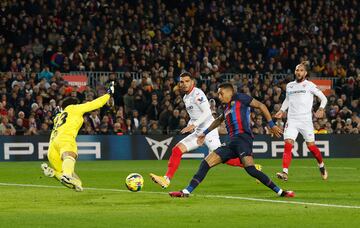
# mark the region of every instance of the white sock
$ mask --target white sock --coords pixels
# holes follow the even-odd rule
[[[324,162],[323,162],[319,164],[318,163],[319,168],[325,167],[324,166]]]
[[[163,177],[170,183],[170,178],[166,176]]]
[[[277,193],[280,197],[283,192],[282,188],[281,190],[280,188],[279,192],[277,192]]]
[[[283,168],[283,172],[287,174],[288,174],[288,168]]]
[[[182,192],[185,194],[190,194],[190,193],[187,189],[183,189]]]

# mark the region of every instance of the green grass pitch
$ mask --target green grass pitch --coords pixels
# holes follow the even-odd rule
[[[264,227],[360,227],[360,159],[325,159],[330,178],[326,181],[322,181],[314,159],[294,159],[290,171],[289,181],[285,183],[275,178],[275,173],[281,169],[281,160],[260,160],[256,162],[263,165],[263,171],[283,188],[296,191],[296,198],[290,199],[279,198],[262,184],[258,184],[240,168],[221,165],[211,169],[207,177],[190,198],[169,198],[167,191],[179,190],[186,186],[198,167],[201,160],[183,160],[171,186],[164,191],[149,179],[148,173],[164,174],[168,161],[77,161],[76,169],[83,182],[85,192],[78,193],[64,187],[54,179],[43,176],[40,170],[40,162],[0,162],[0,227],[130,227],[247,227],[251,226]],[[135,193],[127,191],[124,185],[124,178],[131,172],[138,172],[144,176],[145,182],[143,191]],[[301,202],[302,204],[281,203],[277,201]],[[338,205],[350,207],[338,207]]]

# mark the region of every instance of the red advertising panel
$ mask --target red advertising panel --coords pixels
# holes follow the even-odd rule
[[[79,88],[79,92],[83,91],[87,85],[87,76],[85,75],[80,75],[66,74],[68,75],[63,75],[63,78],[64,80],[69,82],[69,85],[74,86],[80,87]]]
[[[311,81],[315,84],[316,84],[319,89],[327,96],[328,96],[332,94],[332,82],[331,80],[323,79],[312,79]]]

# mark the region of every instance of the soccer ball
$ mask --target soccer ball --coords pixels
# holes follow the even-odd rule
[[[136,192],[141,190],[143,186],[144,182],[144,180],[142,176],[140,174],[136,173],[131,173],[126,177],[125,184],[129,191]]]

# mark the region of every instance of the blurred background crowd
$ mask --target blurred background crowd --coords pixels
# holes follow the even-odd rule
[[[218,84],[223,81],[222,74],[232,73],[231,81],[238,90],[254,97],[265,103],[272,113],[278,111],[285,96],[285,84],[292,80],[295,66],[303,60],[309,60],[312,65],[311,77],[334,78],[333,94],[329,96],[325,119],[314,119],[315,133],[345,133],[358,134],[360,129],[359,112],[360,78],[360,4],[355,0],[324,1],[267,1],[234,0],[216,1],[141,1],[120,1],[110,0],[88,1],[64,0],[3,0],[0,4],[0,96],[0,135],[29,135],[48,134],[52,127],[53,110],[65,96],[77,96],[82,103],[91,100],[104,93],[104,87],[111,80],[116,80],[116,93],[104,108],[87,114],[80,134],[150,134],[177,133],[187,125],[188,118],[177,83],[181,72],[187,70],[196,78],[197,84],[208,96],[215,117],[222,111],[216,93]],[[74,71],[125,72],[121,77],[114,73],[105,78],[104,82],[96,86],[88,86],[80,93],[79,88],[70,86],[62,77],[62,73]],[[253,134],[268,134],[264,118],[254,109],[251,114]],[[141,78],[133,79],[131,72],[139,73]],[[226,129],[222,125],[219,133],[226,134]],[[283,127],[285,119],[277,121]],[[316,99],[314,106],[315,111],[319,104]],[[273,77],[282,73],[284,77]]]

